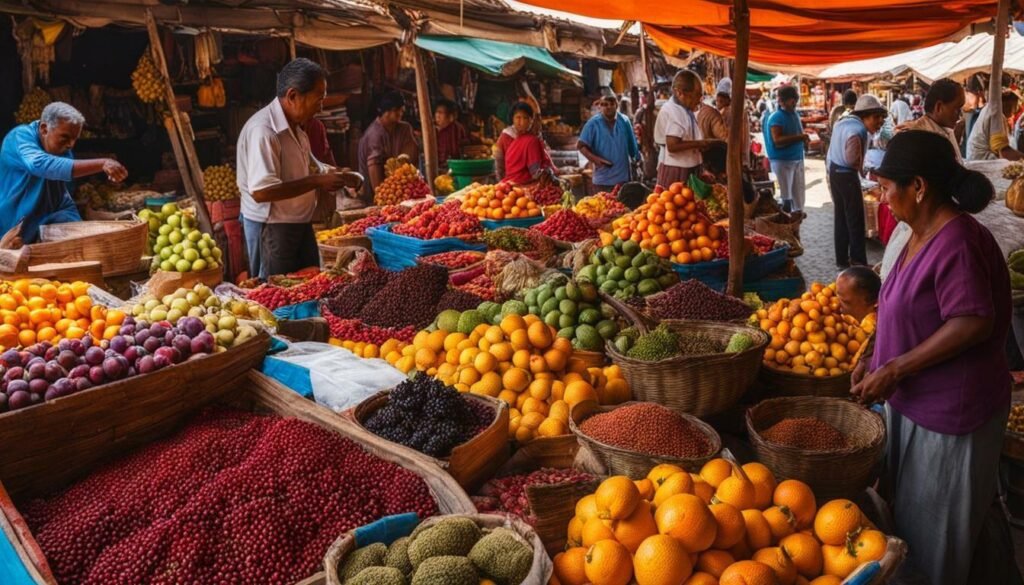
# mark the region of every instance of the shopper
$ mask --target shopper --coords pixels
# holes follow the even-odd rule
[[[727,129],[731,130],[733,121],[731,105],[732,101],[732,83],[730,78],[723,78],[716,87],[715,104],[721,115]],[[750,120],[747,103],[744,103],[743,113],[740,118],[739,123],[743,126],[741,131],[743,155],[742,156],[744,168],[750,168],[750,146],[751,142],[750,125]],[[728,141],[728,136],[724,139]]]
[[[778,96],[779,109],[770,115],[763,130],[768,159],[778,182],[784,211],[802,213],[805,199],[805,169],[804,164],[805,146],[809,141],[809,136],[803,132],[802,124],[796,109],[799,99],[798,89],[794,86],[785,86],[779,89]]]
[[[446,166],[449,159],[461,159],[461,148],[469,142],[469,136],[465,128],[458,120],[459,110],[455,102],[447,99],[440,99],[435,107],[434,118],[436,129],[438,152],[438,165]]]
[[[701,78],[692,70],[680,70],[673,79],[672,88],[673,96],[664,104],[656,120],[654,131],[654,140],[660,147],[657,183],[666,188],[677,182],[686,183],[691,174],[698,173],[703,160],[701,153],[717,142],[713,140],[706,140],[701,131],[694,112],[699,108],[703,94],[703,86]]]
[[[716,174],[724,173],[726,169],[727,145],[729,137],[729,131],[722,114],[718,108],[707,101],[702,100],[696,112],[697,121],[703,136],[707,139],[712,139],[719,142],[703,151],[702,157],[704,169]]]
[[[856,366],[851,393],[865,404],[886,401],[887,448],[886,475],[892,486],[891,504],[895,523],[895,535],[905,540],[909,548],[908,564],[924,573],[932,585],[967,585],[975,546],[996,492],[999,458],[1010,405],[1011,380],[1004,350],[1011,314],[1011,292],[1005,258],[991,233],[970,215],[984,209],[994,198],[993,186],[983,175],[960,166],[947,139],[926,131],[901,132],[892,140],[880,168],[875,170],[887,201],[897,218],[911,225],[912,236],[882,287],[874,356],[870,363]]]
[[[250,276],[266,277],[290,272],[319,264],[319,254],[311,223],[317,200],[316,189],[336,191],[346,187],[362,186],[355,176],[335,173],[312,156],[309,139],[301,127],[321,110],[326,91],[326,74],[320,66],[303,57],[289,62],[277,76],[277,97],[248,120],[240,133],[236,149],[237,183],[241,193],[241,212],[250,266]],[[311,166],[319,170],[318,174],[311,174]]]
[[[834,129],[826,159],[829,187],[834,207],[834,241],[837,267],[846,268],[852,264],[861,265],[866,264],[864,204],[860,181],[870,135],[878,132],[888,114],[886,109],[873,95],[862,95],[858,100],[850,116],[841,119]]]
[[[507,180],[516,184],[528,184],[536,181],[547,182],[552,178],[555,168],[546,146],[536,131],[534,109],[526,102],[519,102],[512,106],[512,125],[505,128],[497,142],[496,163],[496,171],[499,180]]]
[[[627,117],[617,111],[617,99],[613,95],[601,98],[598,102],[600,113],[590,118],[581,131],[579,141],[579,151],[593,166],[593,186],[596,192],[611,192],[616,186],[631,181],[631,164],[639,158],[639,150],[634,131]]]
[[[409,123],[403,121],[405,106],[404,98],[399,91],[391,91],[383,95],[378,106],[379,115],[368,127],[359,141],[357,153],[360,172],[366,179],[363,189],[363,200],[369,204],[375,190],[386,178],[385,163],[390,159],[405,155],[415,167],[419,164],[419,152],[412,127]]]
[[[951,79],[941,79],[934,82],[929,89],[924,102],[925,114],[916,120],[897,127],[897,131],[908,130],[922,130],[932,132],[946,137],[954,147],[958,161],[962,160],[954,133],[954,129],[960,119],[966,96],[963,86]]]
[[[1010,146],[1010,129],[1007,118],[1016,112],[1020,100],[1018,94],[1011,90],[1003,90],[1000,104],[990,103],[985,105],[981,112],[968,137],[966,155],[966,160],[992,160],[1003,159],[1013,161],[1020,160],[1024,155]]]
[[[829,125],[829,129],[832,130],[840,119],[850,113],[856,104],[858,97],[857,93],[852,89],[846,89],[842,95],[842,102],[834,107],[830,115]]]
[[[102,173],[111,181],[119,183],[127,177],[127,170],[116,160],[109,158],[74,160],[71,151],[83,130],[85,118],[78,110],[63,102],[52,102],[44,108],[39,120],[15,127],[4,138],[0,153],[0,237],[21,224],[20,230],[10,241],[15,246],[33,243],[38,239],[40,225],[82,220],[69,190],[74,179]]]
[[[894,125],[898,126],[912,121],[913,115],[909,104],[905,97],[899,96],[893,100],[890,110],[891,117]]]

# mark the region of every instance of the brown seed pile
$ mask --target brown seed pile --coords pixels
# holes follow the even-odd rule
[[[638,403],[621,407],[611,411],[595,415],[587,419],[581,424],[580,429],[585,435],[605,444],[645,454],[685,458],[692,458],[707,455],[711,449],[710,441],[697,427],[672,410],[654,403]]]
[[[715,354],[724,352],[724,346],[704,334],[694,333],[680,333],[678,344],[680,351],[683,355],[704,355]]]
[[[834,451],[848,447],[848,442],[845,436],[829,423],[812,417],[803,417],[801,418],[785,418],[761,433],[762,438],[769,442],[812,451]]]

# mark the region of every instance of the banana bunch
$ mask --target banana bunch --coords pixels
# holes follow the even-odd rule
[[[161,77],[155,65],[150,56],[149,51],[145,51],[140,58],[137,66],[131,75],[132,83],[134,89],[139,99],[145,103],[153,103],[161,101],[163,97],[164,90]]]

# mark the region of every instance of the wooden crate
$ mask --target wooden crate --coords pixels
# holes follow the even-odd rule
[[[148,223],[139,221],[85,221],[41,226],[41,242],[27,246],[30,265],[91,261],[101,261],[103,277],[127,274],[137,271],[140,260],[145,253],[148,236]]]

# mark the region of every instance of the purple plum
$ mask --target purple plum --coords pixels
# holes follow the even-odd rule
[[[19,390],[9,395],[9,408],[11,411],[31,406],[32,402],[30,393],[25,390]]]
[[[138,346],[131,345],[123,353],[123,355],[129,362],[134,363],[138,359],[139,355],[139,350]]]
[[[105,354],[104,350],[98,347],[89,347],[85,352],[85,362],[92,366],[97,366],[101,364],[105,358]]]
[[[123,378],[127,369],[120,359],[110,357],[103,361],[102,369],[106,377],[111,380],[117,380]]]
[[[57,347],[51,347],[46,350],[44,355],[44,359],[48,361],[52,361],[57,359],[62,350]]]
[[[98,385],[102,384],[106,382],[106,377],[104,371],[102,367],[97,365],[90,368],[88,378],[93,384]]]
[[[163,343],[162,337],[150,336],[143,344],[144,349],[149,353],[155,353],[158,349],[162,347]]]
[[[76,366],[69,371],[68,377],[73,379],[89,377],[90,366],[86,364],[82,364],[77,366]]]
[[[183,358],[183,356],[180,351],[173,347],[164,347],[157,350],[155,354],[157,356],[163,355],[167,358],[170,363],[175,364],[181,362]]]
[[[41,360],[38,362],[34,362],[27,368],[27,372],[29,380],[41,379],[45,378],[46,370],[46,363]]]
[[[11,367],[21,366],[22,364],[20,353],[17,350],[11,349],[4,352],[0,358],[4,365]]]
[[[8,369],[5,374],[5,379],[9,381],[19,380],[23,379],[24,375],[24,368],[17,366]]]
[[[149,331],[150,335],[161,338],[165,335],[169,328],[164,326],[162,323],[156,323],[150,326]]]
[[[124,352],[129,346],[126,339],[122,335],[118,335],[113,337],[110,341],[110,349],[119,354],[123,354]]]
[[[70,350],[65,350],[60,352],[56,360],[56,362],[62,367],[69,370],[75,367],[79,364],[79,356]]]
[[[32,393],[43,394],[50,385],[50,382],[43,378],[37,378],[29,381],[29,391]]]
[[[17,380],[13,380],[8,383],[7,393],[9,397],[16,392],[22,391],[27,393],[29,390],[29,383],[23,380],[19,379]]]
[[[57,363],[51,362],[46,364],[45,369],[45,379],[51,383],[66,375],[66,370]]]
[[[49,386],[46,390],[44,394],[44,401],[50,401],[61,396],[54,386]]]
[[[191,354],[191,339],[188,335],[182,334],[178,334],[173,338],[171,346],[179,351],[184,356]]]
[[[75,390],[75,384],[70,380],[66,378],[61,378],[52,384],[52,388],[54,388],[58,394],[58,396],[66,396],[73,393]]]
[[[178,326],[184,334],[192,338],[194,338],[205,330],[205,325],[202,320],[196,317],[185,317],[178,321]]]
[[[161,369],[170,366],[172,363],[166,354],[158,354],[153,356],[154,364],[156,369]]]
[[[92,382],[88,378],[82,377],[84,378],[79,378],[73,381],[72,382],[74,386],[74,391],[78,392],[86,390],[93,386]]]
[[[144,355],[137,362],[137,369],[140,374],[147,374],[156,370],[155,359],[153,355]]]

